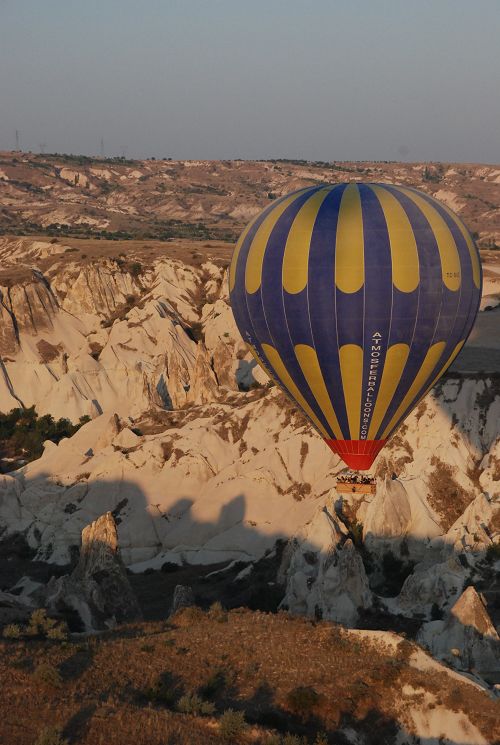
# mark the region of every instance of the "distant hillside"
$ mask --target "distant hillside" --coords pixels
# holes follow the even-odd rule
[[[185,238],[234,240],[248,220],[271,199],[301,187],[317,183],[356,180],[397,182],[414,186],[432,194],[459,213],[485,248],[500,244],[500,166],[465,164],[374,162],[314,162],[281,160],[261,161],[132,161],[121,159],[102,159],[68,155],[37,155],[24,153],[0,152],[0,233],[63,236],[157,239]]]

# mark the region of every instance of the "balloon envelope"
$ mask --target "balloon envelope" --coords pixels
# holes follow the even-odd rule
[[[354,183],[308,187],[276,200],[247,226],[236,245],[229,275],[231,305],[238,328],[260,364],[304,412],[328,444],[350,467],[367,470],[388,438],[454,360],[469,335],[478,310],[481,293],[481,267],[478,252],[466,227],[450,209],[425,193],[407,187],[369,183]]]

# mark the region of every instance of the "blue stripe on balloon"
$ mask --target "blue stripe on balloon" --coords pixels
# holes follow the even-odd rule
[[[297,344],[306,344],[313,347],[313,341],[311,327],[309,320],[308,306],[307,287],[299,293],[289,294],[283,288],[283,297],[282,297],[289,335],[294,346]]]
[[[359,188],[361,199],[365,245],[364,260],[365,264],[365,283],[364,287],[365,299],[363,327],[363,376],[360,430],[362,439],[367,439],[367,434],[375,406],[377,385],[375,391],[370,390],[369,379],[371,371],[376,370],[376,380],[380,383],[388,345],[391,324],[392,304],[392,258],[388,230],[383,210],[375,193],[365,185],[360,184]],[[381,350],[376,350],[379,345]]]
[[[309,267],[307,291],[308,295],[308,312],[311,328],[313,345],[315,349],[328,393],[345,439],[349,439],[349,427],[341,378],[339,358],[339,341],[337,331],[334,275],[335,269],[335,241],[340,203],[347,184],[340,184],[326,197],[318,213],[312,235],[309,258]]]
[[[461,294],[461,288],[457,291],[451,291],[443,285],[443,291],[441,311],[436,327],[435,334],[435,341],[445,341],[449,340],[455,325],[456,317],[460,310]]]
[[[337,313],[337,329],[339,345],[354,344],[363,347],[364,302],[364,287],[353,293],[346,293],[335,287],[335,298]]]
[[[399,290],[393,285],[392,304],[392,315],[389,345],[400,343],[410,345],[413,337],[418,308],[419,294],[419,285],[413,292],[407,293]]]

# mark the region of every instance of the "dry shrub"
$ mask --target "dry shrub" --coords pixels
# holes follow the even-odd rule
[[[181,691],[178,686],[173,675],[168,671],[161,674],[153,685],[143,691],[143,695],[146,700],[151,703],[160,704],[172,709],[181,698]]]
[[[215,601],[210,607],[208,614],[211,620],[213,620],[219,623],[228,623],[228,614],[219,601]]]
[[[22,634],[21,627],[17,624],[8,624],[3,630],[3,638],[17,639],[21,638]]]
[[[196,694],[192,693],[189,693],[182,696],[177,703],[177,708],[181,713],[190,714],[196,716],[212,716],[215,711],[215,706],[212,702],[206,701]]]
[[[80,482],[88,480],[91,474],[89,473],[91,472],[83,472],[79,474],[78,474],[75,479],[75,482]]]
[[[307,745],[307,739],[290,733],[286,733],[281,742],[284,745]]]
[[[349,647],[350,643],[346,630],[339,624],[332,624],[331,630],[329,636],[331,642],[334,647],[344,648]]]
[[[191,606],[187,607],[181,608],[172,616],[172,620],[178,627],[188,627],[203,620],[205,614],[203,610],[196,606]]]
[[[52,627],[47,630],[46,634],[47,638],[52,640],[59,641],[65,641],[68,637],[68,631],[66,623],[62,622]]]
[[[455,470],[450,464],[446,464],[440,460],[437,456],[433,456],[431,463],[434,467],[434,471],[432,471],[428,478],[428,500],[432,507],[440,516],[443,529],[447,531],[456,520],[461,516],[471,500],[471,496],[456,480],[454,475]]]
[[[62,737],[62,733],[60,728],[54,727],[49,727],[43,729],[40,733],[36,741],[35,740],[35,745],[68,745],[68,740]]]
[[[492,472],[492,478],[496,481],[500,481],[500,459],[492,455],[490,459],[489,465]]]
[[[263,742],[263,745],[282,745],[283,740],[279,734],[269,734]]]
[[[229,709],[224,712],[219,721],[219,729],[220,735],[223,740],[232,744],[240,740],[247,726],[245,718],[244,712]]]
[[[54,619],[47,616],[47,611],[43,608],[39,608],[32,612],[28,625],[24,631],[25,635],[32,637],[40,636],[59,641],[66,640],[68,636],[68,630],[65,622]]]
[[[405,639],[399,642],[397,650],[398,650],[399,661],[408,661],[411,656],[416,649],[409,640]]]
[[[291,710],[295,712],[304,718],[311,714],[316,707],[320,702],[321,698],[320,694],[311,686],[299,686],[289,691],[286,697],[287,703]]]
[[[58,345],[56,346],[43,339],[37,342],[37,347],[40,357],[41,361],[44,363],[49,363],[53,361],[59,357],[63,350],[62,345]]]
[[[165,462],[169,460],[173,453],[174,448],[173,441],[169,441],[165,442],[161,442],[161,446],[163,457]]]
[[[49,663],[41,663],[35,670],[33,677],[38,683],[51,688],[60,688],[62,685],[62,679],[60,673],[54,666]]]
[[[311,484],[307,482],[299,482],[298,484],[294,484],[289,490],[293,497],[296,501],[300,501],[310,495],[312,490]]]
[[[210,676],[200,688],[199,691],[200,695],[205,699],[213,699],[223,691],[228,686],[229,682],[227,673],[223,670],[217,670]]]
[[[328,745],[328,738],[326,734],[324,733],[318,733],[315,738],[314,745]]]

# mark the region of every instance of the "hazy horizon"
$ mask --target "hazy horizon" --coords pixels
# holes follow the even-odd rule
[[[21,150],[100,155],[102,148],[106,157],[195,159],[263,159],[432,161],[496,163],[500,161],[498,126],[500,115],[498,40],[500,29],[500,12],[496,0],[480,0],[473,5],[462,0],[423,1],[412,6],[391,0],[339,2],[317,1],[312,8],[299,0],[234,4],[227,0],[169,0],[147,0],[140,8],[131,0],[90,0],[83,6],[73,0],[47,0],[43,5],[33,0],[0,0],[0,150],[14,150],[18,130]]]

